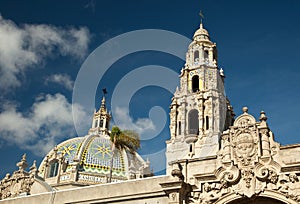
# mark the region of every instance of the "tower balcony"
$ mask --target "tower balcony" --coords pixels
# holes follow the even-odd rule
[[[198,139],[198,134],[194,133],[191,133],[187,135],[186,134],[185,138],[184,138],[186,143],[189,144],[195,143]]]

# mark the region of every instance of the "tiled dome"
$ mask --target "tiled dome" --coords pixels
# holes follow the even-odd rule
[[[101,184],[109,175],[110,171],[110,167],[112,152],[110,139],[108,135],[100,135],[89,135],[82,137],[78,137],[70,139],[59,144],[47,154],[39,168],[40,176],[48,177],[44,175],[47,174],[47,163],[50,158],[63,158],[66,165],[65,170],[66,173],[71,172],[75,162],[79,164],[78,170],[78,174],[87,175],[94,175],[105,178],[101,180]],[[114,154],[112,176],[113,180],[127,180],[130,176],[130,167],[134,166],[136,170],[144,169],[140,167],[145,167],[146,163],[137,153],[134,156],[134,157],[125,151],[121,151],[117,150]]]

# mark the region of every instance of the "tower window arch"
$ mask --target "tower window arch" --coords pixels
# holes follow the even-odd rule
[[[103,128],[103,119],[100,119],[100,123],[99,127],[102,128]]]
[[[198,134],[199,127],[199,123],[198,110],[194,109],[190,111],[188,115],[188,130],[189,134]]]
[[[96,119],[94,123],[94,126],[95,128],[98,127],[98,119]]]
[[[209,55],[209,54],[208,50],[204,50],[204,58],[207,59]]]
[[[59,163],[58,160],[53,160],[55,161],[51,162],[49,168],[48,177],[53,177],[57,176],[59,167]]]
[[[198,75],[194,75],[192,78],[192,92],[196,92],[199,91],[199,76]]]
[[[198,61],[199,57],[199,51],[197,49],[194,53],[194,61]]]
[[[216,60],[217,60],[217,51],[215,47],[213,50],[213,59]]]

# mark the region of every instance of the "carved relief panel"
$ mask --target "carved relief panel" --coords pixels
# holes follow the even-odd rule
[[[247,113],[248,109],[244,108],[244,113],[236,119],[233,125],[228,130],[223,132],[221,139],[221,145],[217,160],[218,167],[214,173],[215,178],[207,181],[203,178],[208,177],[212,178],[211,175],[202,175],[197,178],[199,187],[194,193],[193,199],[195,203],[218,203],[226,195],[238,195],[242,198],[254,198],[268,191],[275,197],[282,196],[290,203],[300,202],[300,184],[299,180],[300,172],[300,165],[296,168],[290,168],[298,171],[293,172],[282,171],[282,165],[281,161],[274,157],[275,154],[278,154],[279,148],[275,152],[271,149],[279,144],[275,142],[266,122],[267,118],[264,112],[261,112],[260,122],[257,122],[253,116]],[[271,152],[271,155],[262,152]]]

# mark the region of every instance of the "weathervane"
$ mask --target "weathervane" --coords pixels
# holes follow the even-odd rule
[[[108,93],[107,92],[106,88],[103,88],[102,90],[104,97],[106,97],[104,96]]]
[[[204,18],[204,14],[203,16],[202,10],[200,10],[199,15],[201,18],[201,25],[203,20]]]

